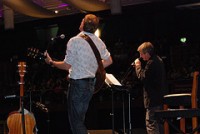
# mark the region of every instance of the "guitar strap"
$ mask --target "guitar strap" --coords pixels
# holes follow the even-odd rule
[[[98,64],[100,70],[104,70],[103,63],[102,63],[100,54],[97,48],[94,43],[88,35],[85,34],[80,36],[83,38],[88,42],[92,49],[94,53],[97,60]]]
[[[96,79],[94,94],[98,92],[102,87],[104,84],[106,76],[106,72],[103,66],[103,65],[100,54],[97,48],[94,43],[89,36],[85,35],[80,36],[85,39],[89,44],[93,51],[95,55],[96,59],[98,63],[98,67],[95,75]]]

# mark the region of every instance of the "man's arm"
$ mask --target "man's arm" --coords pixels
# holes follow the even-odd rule
[[[49,56],[48,52],[45,52],[44,55],[46,56],[45,61],[45,62],[53,67],[55,67],[62,70],[69,70],[71,67],[71,65],[66,63],[63,61],[53,61],[51,57]]]
[[[110,55],[109,58],[105,60],[102,60],[102,61],[104,68],[105,68],[112,64],[113,62],[112,57]]]
[[[63,61],[52,61],[51,59],[50,64],[51,66],[52,64],[52,66],[62,70],[69,70],[71,67],[71,65],[66,63]]]

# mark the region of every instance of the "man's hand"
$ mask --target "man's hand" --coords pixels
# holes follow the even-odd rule
[[[45,61],[47,64],[51,64],[52,60],[47,51],[46,52],[45,50],[44,55],[46,58],[45,57]]]
[[[135,66],[141,66],[141,62],[138,57],[134,62],[135,64]]]

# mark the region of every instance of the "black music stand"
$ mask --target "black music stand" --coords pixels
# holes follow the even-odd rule
[[[128,134],[132,134],[132,130],[131,117],[131,95],[130,91],[126,89],[126,90],[128,93],[128,98],[129,112],[129,127]],[[128,76],[132,73],[133,69],[133,62],[130,67],[129,65],[129,67],[125,73],[121,80],[121,84],[124,85],[125,85],[125,83],[127,80]],[[124,124],[124,131],[123,129],[124,133],[125,134],[126,134],[125,130],[126,126],[125,128],[125,122]],[[124,100],[124,96],[123,94],[123,98]]]
[[[118,80],[111,74],[106,74],[106,78],[105,83],[108,85],[112,92],[112,110],[111,114],[112,118],[112,134],[114,134],[115,127],[114,126],[114,91],[121,91],[125,92],[129,91],[125,88],[127,87],[122,86]],[[126,134],[125,129],[126,129],[125,124],[125,113],[124,94],[123,95],[123,130],[124,134]],[[131,132],[131,124],[130,109],[130,101],[129,103],[129,124],[130,124],[129,129]]]

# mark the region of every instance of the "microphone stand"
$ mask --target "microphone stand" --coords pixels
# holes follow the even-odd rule
[[[125,81],[130,74],[133,70],[133,66],[135,66],[131,64],[131,65],[127,70],[125,73],[125,74],[122,79],[121,82],[122,86],[123,85]]]
[[[128,92],[128,107],[129,117],[128,115],[129,119],[129,133],[127,134],[131,134],[132,132],[131,116],[131,96],[129,90]],[[121,84],[124,85],[124,83],[127,79],[130,74],[133,70],[133,66],[131,63],[131,65],[127,70],[121,81]],[[125,107],[124,109],[125,105],[124,98],[124,92],[123,95],[123,133],[126,134],[125,118]]]
[[[24,96],[19,97],[21,98],[21,109],[20,113],[22,114],[22,119],[21,117],[22,122],[23,134],[26,134],[26,128],[25,123],[25,119],[24,106]]]

